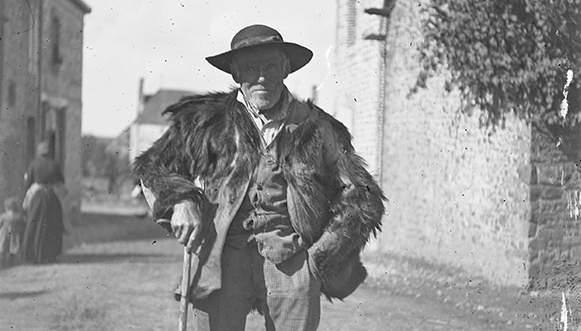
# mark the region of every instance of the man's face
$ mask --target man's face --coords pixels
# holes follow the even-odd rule
[[[233,62],[233,77],[236,82],[240,84],[242,91],[250,103],[259,110],[266,110],[271,108],[279,101],[283,87],[283,80],[288,76],[290,69],[288,60],[282,51],[274,48],[262,48],[241,52],[234,57]]]

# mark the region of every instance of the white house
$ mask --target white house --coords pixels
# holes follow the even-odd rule
[[[195,94],[194,92],[184,90],[162,89],[158,90],[154,95],[143,95],[143,79],[140,84],[138,110],[138,114],[135,120],[129,127],[129,149],[128,153],[130,164],[139,155],[153,144],[158,138],[162,136],[169,126],[166,116],[162,116],[163,110],[168,106],[180,100],[182,97]]]

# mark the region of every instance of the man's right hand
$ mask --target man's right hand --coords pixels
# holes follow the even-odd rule
[[[199,206],[190,201],[184,201],[174,205],[173,214],[171,218],[171,227],[179,243],[186,246],[189,253],[190,252],[199,253],[199,249],[202,243],[202,225],[201,214]]]

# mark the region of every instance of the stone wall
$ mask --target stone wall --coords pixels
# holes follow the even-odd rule
[[[62,162],[68,194],[63,200],[64,214],[72,222],[80,216],[81,188],[81,112],[83,25],[83,17],[85,13],[76,1],[66,0],[46,0],[42,2],[42,20],[39,16],[39,1],[32,0],[28,2],[3,2],[4,15],[9,18],[4,22],[0,63],[2,67],[0,109],[0,202],[9,196],[18,196],[21,200],[24,196],[23,177],[28,165],[34,155],[35,147],[38,142],[47,138],[45,127],[49,126],[62,133]],[[53,66],[52,46],[57,42],[53,34],[52,24],[54,16],[59,18],[59,60],[58,69]],[[55,114],[62,114],[57,122]]]
[[[67,196],[63,204],[64,211],[70,221],[74,221],[80,217],[80,207],[82,194],[81,180],[81,157],[82,99],[82,65],[83,31],[84,26],[83,19],[84,13],[74,1],[68,0],[44,0],[43,35],[49,36],[43,44],[44,53],[42,60],[43,73],[42,78],[42,99],[44,106],[57,112],[63,112],[63,121],[57,129],[64,131],[64,143],[63,172],[66,180]],[[59,64],[55,67],[52,51],[55,40],[51,40],[53,24],[55,18],[60,22],[59,50]]]
[[[572,214],[572,209],[568,207],[568,198],[574,203],[572,193],[581,191],[581,180],[577,166],[571,160],[571,155],[579,152],[579,143],[575,147],[575,151],[568,156],[558,147],[556,141],[550,138],[547,134],[535,129],[533,133],[533,142],[531,156],[532,171],[531,182],[531,192],[532,210],[531,225],[529,233],[530,239],[530,268],[529,272],[531,289],[551,289],[558,288],[563,289],[578,286],[581,277],[581,215]],[[563,142],[559,146],[566,146],[568,142]]]
[[[3,202],[7,197],[14,196],[20,198],[24,197],[23,177],[29,161],[33,155],[29,155],[28,145],[31,144],[34,152],[35,141],[30,142],[27,138],[27,120],[35,116],[38,103],[38,85],[36,77],[36,66],[29,50],[31,42],[36,42],[38,34],[34,29],[30,29],[32,22],[29,6],[24,2],[3,2],[3,10],[1,14],[7,18],[4,22],[2,32],[0,62],[2,68],[0,102],[0,210],[4,211]],[[37,4],[35,0],[30,2],[32,10],[37,10]]]
[[[381,71],[381,46],[386,49],[385,88],[385,117],[381,120],[379,102],[351,105],[356,119],[352,128],[357,148],[373,160],[379,153],[381,160],[381,184],[389,201],[383,231],[367,252],[411,256],[463,268],[475,276],[481,276],[497,284],[522,286],[528,282],[528,236],[530,212],[529,184],[530,176],[530,126],[515,118],[508,118],[505,126],[492,130],[480,126],[478,109],[472,109],[466,113],[460,113],[462,101],[457,94],[445,92],[443,88],[443,75],[428,81],[428,87],[412,95],[408,95],[417,78],[419,67],[417,46],[422,37],[419,29],[420,9],[424,0],[397,1],[389,25],[387,41],[361,40],[361,33],[353,46],[346,46],[345,33],[338,31],[338,55],[348,51],[354,54],[343,58],[339,72],[351,78],[338,81],[346,91],[364,91],[372,98],[380,95],[376,87],[382,85],[378,75]],[[363,17],[357,20],[357,31],[378,31],[380,26],[379,18],[371,18],[363,12],[364,8],[383,6],[381,1],[361,1],[357,14]],[[339,0],[339,22],[345,19],[345,9],[353,5],[348,0]],[[372,150],[382,145],[377,144],[377,137],[383,135],[383,150]],[[384,122],[383,133],[374,124]],[[348,28],[339,24],[340,31]],[[365,146],[369,146],[370,152],[365,151]]]
[[[376,32],[380,24],[379,18],[367,15],[363,11],[368,5],[381,6],[382,1],[338,1],[336,65],[337,95],[334,115],[340,120],[354,133],[354,146],[360,155],[366,159],[370,170],[374,173],[378,172],[377,156],[378,132],[377,108],[380,101],[380,59],[381,43],[372,42],[362,39],[365,35]]]

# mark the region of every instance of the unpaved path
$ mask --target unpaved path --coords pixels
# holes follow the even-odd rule
[[[0,272],[0,325],[3,330],[175,330],[179,305],[171,295],[181,269],[181,250],[172,239],[146,240],[100,243],[79,246],[68,250],[59,264],[34,266],[30,265],[19,266]],[[364,286],[344,302],[323,302],[321,330],[446,330],[450,329],[475,330],[487,330],[486,325],[471,325],[474,321],[452,318],[445,308],[434,307],[431,303],[404,297],[393,298],[386,290]],[[260,316],[254,315],[249,318],[247,330],[263,330]]]
[[[176,330],[179,305],[173,298],[172,294],[181,271],[181,248],[174,239],[166,236],[153,222],[132,217],[85,215],[90,220],[76,226],[70,234],[69,243],[74,242],[74,246],[66,250],[59,263],[50,265],[22,265],[0,271],[0,330],[80,330]],[[390,330],[520,330],[534,329],[527,319],[502,318],[485,310],[477,311],[462,309],[449,303],[443,303],[440,297],[423,293],[414,293],[396,286],[385,286],[371,281],[362,286],[343,302],[322,302],[322,320],[319,330],[326,331],[353,330],[357,331]],[[263,330],[261,316],[251,315],[248,319],[247,330]],[[424,290],[416,287],[415,292]]]

